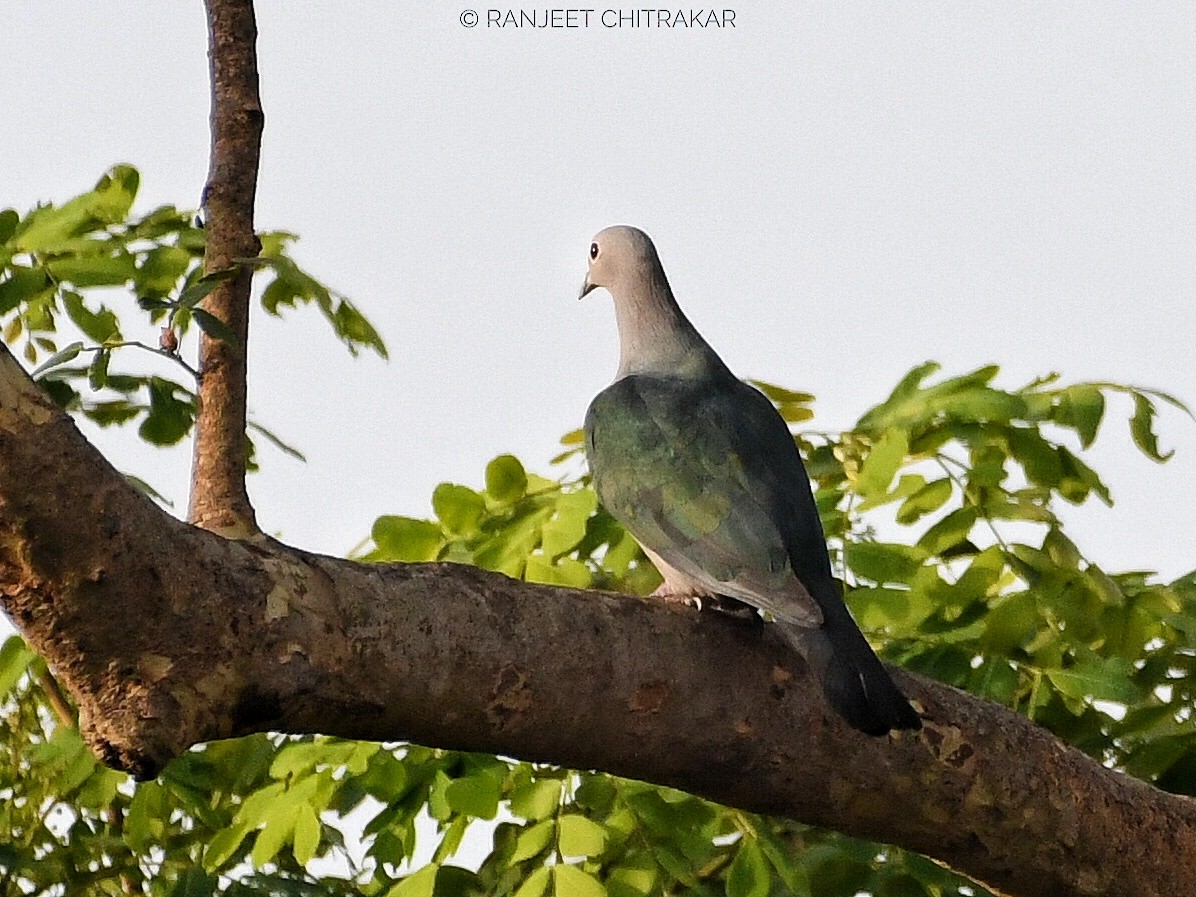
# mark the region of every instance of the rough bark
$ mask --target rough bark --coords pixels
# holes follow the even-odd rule
[[[205,272],[224,270],[258,255],[261,247],[253,229],[254,203],[264,118],[259,96],[256,54],[256,24],[251,0],[207,0],[212,105],[210,164],[203,205],[206,239]],[[243,264],[235,277],[224,282],[204,300],[203,309],[219,318],[236,335],[236,342],[217,339],[205,333],[200,336],[200,381],[189,517],[193,523],[229,536],[244,536],[257,531],[254,512],[246,491],[246,352],[252,268]]]
[[[84,736],[106,762],[148,777],[195,742],[265,730],[420,743],[601,770],[676,787],[735,806],[826,826],[926,853],[1001,892],[1016,895],[1179,895],[1196,883],[1196,803],[1111,772],[1011,712],[935,682],[895,670],[893,675],[925,714],[922,732],[880,740],[855,733],[828,710],[804,665],[764,628],[631,597],[528,585],[471,568],[441,564],[368,566],[303,552],[262,537],[234,542],[173,519],[123,480],[3,351],[0,355],[0,602],[79,703]]]

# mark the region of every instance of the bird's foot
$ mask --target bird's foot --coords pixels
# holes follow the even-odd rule
[[[696,608],[700,612],[703,608],[703,600],[708,596],[703,596],[692,593],[679,592],[667,589],[663,584],[652,593],[652,597],[659,599],[667,603]]]

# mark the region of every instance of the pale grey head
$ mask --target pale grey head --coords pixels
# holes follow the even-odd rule
[[[594,236],[589,248],[589,268],[579,296],[584,296],[598,287],[606,289],[613,298],[620,339],[620,361],[616,379],[635,373],[650,373],[677,376],[691,376],[726,369],[678,307],[652,240],[646,233],[635,227],[619,225],[606,228]]]
[[[599,287],[607,289],[617,300],[620,295],[633,294],[648,286],[668,291],[668,285],[655,247],[650,237],[640,229],[625,225],[616,225],[604,229],[593,237],[589,250],[589,267],[579,298]]]

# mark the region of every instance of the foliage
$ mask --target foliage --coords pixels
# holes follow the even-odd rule
[[[95,188],[60,205],[43,204],[23,216],[10,209],[0,211],[0,326],[5,341],[36,367],[35,376],[60,405],[103,427],[138,423],[138,436],[153,445],[173,445],[190,435],[196,412],[196,368],[184,360],[184,342],[195,327],[219,339],[233,339],[226,324],[200,306],[202,299],[237,269],[203,272],[204,232],[195,214],[164,205],[140,217],[131,214],[141,181],[138,171],[129,165],[117,165],[100,178]],[[349,300],[333,292],[299,267],[287,252],[294,234],[274,232],[259,235],[263,250],[257,259],[242,260],[272,276],[261,291],[261,305],[271,315],[302,304],[314,304],[351,353],[367,347],[386,357],[385,345],[373,327]],[[252,429],[287,452],[297,454],[256,422]],[[155,334],[150,342],[126,336],[134,327]],[[134,364],[131,354],[158,359],[152,366]]]
[[[916,855],[722,807],[676,791],[606,776],[414,746],[258,736],[199,747],[172,763],[156,781],[137,784],[98,765],[82,743],[44,665],[14,636],[0,650],[0,894],[115,893],[120,894],[361,894],[394,897],[653,897],[685,891],[708,897],[976,895],[986,892]],[[1112,501],[1106,484],[1080,457],[1099,434],[1111,402],[1129,404],[1131,439],[1149,459],[1165,460],[1153,428],[1159,403],[1183,407],[1164,393],[1108,383],[1061,385],[1054,375],[1013,390],[996,386],[996,366],[946,379],[930,363],[917,368],[847,433],[809,431],[812,396],[757,383],[795,426],[848,601],[873,642],[887,658],[1021,711],[1104,763],[1173,791],[1196,795],[1196,724],[1192,719],[1196,645],[1196,571],[1168,584],[1147,573],[1106,572],[1065,535],[1057,513],[1060,502]],[[109,359],[130,346],[124,321],[96,300],[95,288],[131,287],[151,321],[187,334],[198,293],[213,283],[198,273],[203,234],[172,208],[129,219],[137,174],[119,166],[85,197],[24,217],[0,212],[0,308],[9,342],[24,339],[27,359],[57,352],[41,380],[70,410],[104,424],[140,420],[141,436],[158,443],[184,438],[194,412],[191,385],[159,374],[110,374]],[[360,556],[367,560],[445,560],[473,564],[537,582],[647,593],[660,579],[633,541],[599,506],[578,461],[580,433],[566,435],[558,479],[531,474],[511,455],[488,464],[480,487],[443,483],[432,494],[433,519],[381,516]],[[260,298],[268,310],[315,301],[350,347],[384,350],[373,329],[284,255],[289,234],[262,237],[272,279]],[[89,340],[57,350],[55,321],[63,313]],[[485,842],[484,859],[471,870],[451,860]]]
[[[136,787],[96,765],[71,727],[53,726],[39,695],[38,663],[14,637],[0,656],[0,683],[6,690],[4,787],[11,790],[8,830],[15,848],[0,860],[16,881],[53,881],[67,870],[97,869],[92,879],[156,894],[265,893],[349,893],[348,880],[314,871],[331,858],[362,893],[423,897],[477,894],[648,897],[676,891],[759,897],[778,891],[802,895],[945,895],[983,892],[918,856],[728,809],[678,792],[593,773],[576,773],[484,756],[326,739],[251,738],[206,746],[173,763],[159,780]],[[993,388],[992,369],[924,387],[925,369],[847,434],[802,437],[831,540],[846,563],[850,599],[862,623],[891,658],[1024,711],[1097,757],[1170,789],[1193,793],[1196,743],[1187,675],[1196,638],[1196,575],[1163,586],[1141,574],[1109,576],[1083,557],[1061,533],[1051,498],[1108,496],[1092,471],[1065,486],[1065,471],[1088,470],[1047,427],[1093,439],[1100,417],[1075,418],[1077,396],[1093,405],[1089,386],[1057,387],[1049,380],[1009,393]],[[432,496],[435,520],[383,516],[374,525],[370,560],[460,560],[535,581],[647,591],[658,579],[633,543],[598,507],[582,476],[556,481],[530,474],[510,455],[488,464],[482,489],[443,483]],[[448,862],[477,820],[494,823],[491,850],[475,872]],[[808,418],[808,397],[763,385],[789,417]],[[427,830],[423,812],[437,827],[436,847],[419,867],[403,876]],[[349,813],[362,828],[362,859],[344,848]],[[921,534],[903,541],[881,541],[876,532],[890,526],[916,528]],[[1001,533],[1007,520],[1023,525],[1017,542]],[[53,819],[75,820],[65,834],[55,834]],[[563,461],[576,453],[577,434],[569,435]],[[896,510],[894,522],[875,520],[885,507]]]

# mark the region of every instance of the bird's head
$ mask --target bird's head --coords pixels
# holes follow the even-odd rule
[[[600,286],[613,293],[619,292],[622,285],[635,283],[651,282],[658,271],[664,277],[654,244],[649,236],[637,228],[624,225],[618,225],[604,229],[594,236],[589,248],[589,268],[580,292],[579,299]]]

